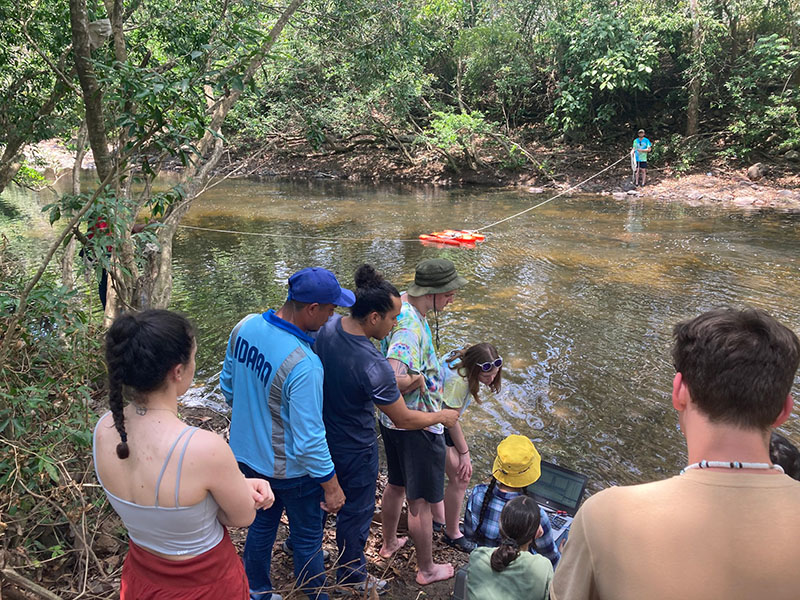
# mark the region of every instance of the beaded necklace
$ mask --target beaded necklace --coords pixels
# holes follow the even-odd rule
[[[767,463],[757,463],[734,461],[714,461],[703,460],[689,465],[682,469],[680,473],[683,474],[688,470],[695,469],[719,468],[738,469],[747,469],[776,470],[784,474],[784,469],[779,465]]]

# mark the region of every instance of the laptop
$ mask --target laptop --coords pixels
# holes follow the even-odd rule
[[[545,461],[541,461],[541,475],[539,479],[528,487],[528,491],[542,508],[547,512],[550,519],[553,537],[557,548],[561,546],[562,538],[566,539],[571,524],[584,496],[588,477],[564,467]]]

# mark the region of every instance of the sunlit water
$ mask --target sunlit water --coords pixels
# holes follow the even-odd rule
[[[673,371],[669,357],[672,324],[718,305],[749,305],[765,308],[796,331],[800,330],[796,299],[800,296],[800,213],[745,212],[644,201],[589,197],[562,198],[489,230],[486,242],[473,249],[425,247],[415,240],[420,233],[446,228],[478,228],[547,198],[518,191],[446,190],[430,187],[372,187],[320,182],[293,184],[227,181],[196,201],[184,225],[271,235],[262,236],[180,229],[174,245],[175,271],[173,307],[189,314],[200,327],[197,386],[192,396],[217,405],[221,400],[216,384],[228,334],[241,316],[282,304],[289,274],[305,266],[323,266],[336,272],[344,285],[352,285],[353,270],[365,261],[377,266],[401,290],[411,281],[417,261],[440,255],[452,259],[469,282],[439,319],[442,352],[460,345],[489,341],[496,345],[505,361],[503,389],[497,396],[486,392],[480,405],[473,404],[462,422],[473,452],[477,480],[488,475],[495,445],[510,432],[532,436],[543,457],[589,474],[592,489],[664,477],[678,472],[685,463],[685,449],[670,399]],[[795,416],[783,429],[794,441],[800,441],[800,422]]]

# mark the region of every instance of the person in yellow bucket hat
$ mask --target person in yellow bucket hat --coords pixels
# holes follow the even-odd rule
[[[470,493],[467,502],[464,521],[464,535],[479,546],[497,547],[501,544],[500,523],[500,515],[505,505],[514,498],[527,494],[527,487],[539,479],[541,472],[541,456],[530,439],[525,436],[513,434],[505,438],[498,446],[492,469],[492,478],[490,483],[477,485]],[[530,550],[548,558],[555,569],[561,556],[553,538],[549,517],[546,512],[540,508],[542,535],[536,538]]]

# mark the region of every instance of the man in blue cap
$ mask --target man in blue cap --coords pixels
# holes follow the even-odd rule
[[[292,534],[295,572],[299,584],[309,597],[326,600],[329,596],[321,590],[325,584],[322,548],[323,523],[320,508],[335,514],[345,502],[328,449],[322,415],[323,366],[312,348],[314,341],[308,334],[319,329],[332,316],[335,306],[351,306],[356,299],[352,291],[341,288],[334,274],[324,268],[305,268],[290,277],[288,298],[279,310],[249,315],[237,324],[231,333],[220,378],[220,387],[232,409],[230,445],[246,477],[260,477],[269,481],[276,497],[272,508],[259,511],[248,531],[243,557],[252,599],[257,600],[280,600],[280,596],[272,593],[270,576],[271,554],[282,513],[286,510]]]

